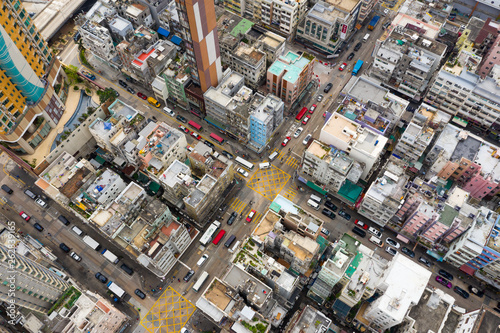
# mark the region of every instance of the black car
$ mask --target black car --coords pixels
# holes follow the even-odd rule
[[[322,214],[331,218],[331,219],[335,219],[335,214],[331,211],[325,208],[322,210]]]
[[[415,253],[411,250],[406,247],[402,247],[401,251],[408,256],[412,258],[416,257],[415,256]]]
[[[333,85],[332,83],[328,83],[324,89],[324,93],[328,93],[333,86]]]
[[[455,293],[459,294],[461,296],[466,299],[470,296],[468,292],[467,292],[461,288],[457,286],[456,285],[453,289]]]
[[[210,141],[206,140],[204,142],[203,140],[204,144],[213,149],[215,148],[214,143],[213,145]]]
[[[186,118],[182,117],[184,116],[178,115],[177,114],[176,119],[183,123],[186,123],[187,122]]]
[[[65,251],[64,252],[68,253],[70,252],[70,248],[64,243],[61,243],[59,246],[61,250]]]
[[[362,47],[362,43],[360,42],[356,44],[354,48],[355,51],[357,51]]]
[[[195,271],[194,270],[190,270],[185,276],[183,279],[185,282],[188,282],[192,277],[195,273]]]
[[[68,225],[70,224],[69,220],[67,220],[67,218],[65,216],[61,215],[58,218],[58,220],[62,222],[63,224],[67,226]]]
[[[352,54],[351,52],[347,58],[348,61],[352,60],[355,54],[354,53],[353,51]]]
[[[131,268],[125,264],[123,264],[119,267],[128,274],[131,275],[133,275],[134,272],[132,268]]]
[[[128,87],[127,83],[121,80],[118,80],[119,85],[123,87],[123,88],[127,88]]]
[[[383,30],[386,30],[391,24],[391,22],[387,22],[383,25],[382,29],[383,27]]]
[[[229,159],[233,159],[234,157],[232,154],[224,150],[221,152],[225,157],[227,157]]]
[[[439,275],[440,275],[449,280],[452,281],[454,277],[453,276],[453,275],[444,270],[440,269],[439,271]]]
[[[342,217],[347,220],[350,220],[351,218],[350,214],[347,213],[342,210],[340,210],[338,214]]]
[[[431,267],[431,262],[425,258],[423,257],[419,257],[418,261],[428,267]]]
[[[131,87],[127,87],[127,91],[132,94],[135,94],[135,90]]]
[[[326,206],[324,207],[326,207],[334,212],[337,210],[337,206],[332,203],[331,201],[327,200],[324,205]]]
[[[137,289],[136,288],[135,293],[139,298],[144,299],[146,297],[145,293],[140,290],[141,289]]]
[[[236,218],[237,218],[238,214],[236,212],[232,212],[227,222],[228,225],[232,225]]]
[[[483,297],[484,295],[484,291],[480,290],[477,288],[473,286],[469,285],[468,288],[469,292],[474,294],[479,297]]]
[[[106,283],[108,281],[107,277],[102,274],[99,272],[98,271],[95,275],[96,278],[102,283]]]
[[[40,232],[44,230],[43,226],[42,226],[38,223],[34,223],[34,225],[33,225],[36,230],[40,231]]]

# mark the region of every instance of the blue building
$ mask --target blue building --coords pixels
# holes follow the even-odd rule
[[[255,107],[250,113],[249,122],[250,124],[249,129],[250,139],[249,141],[251,149],[259,152],[264,149],[271,138],[273,134],[283,121],[284,102],[274,95],[269,94],[265,97],[259,94],[255,94],[253,104]],[[259,97],[261,99],[261,103],[255,103]]]

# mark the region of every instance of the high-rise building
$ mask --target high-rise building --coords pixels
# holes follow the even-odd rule
[[[57,59],[53,59],[52,53],[34,25],[30,17],[19,1],[1,1],[0,12],[1,21],[0,30],[0,140],[11,144],[11,148],[20,153],[33,153],[36,146],[47,136],[51,129],[56,126],[64,111],[64,105],[54,92],[53,83],[60,63]]]
[[[202,92],[205,92],[209,87],[217,85],[222,76],[222,68],[218,38],[216,20],[214,1],[208,0],[176,0],[180,23],[183,31],[183,37],[185,44],[187,57],[191,72],[192,79],[201,87]]]

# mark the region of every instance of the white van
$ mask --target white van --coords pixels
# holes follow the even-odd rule
[[[310,199],[307,201],[307,205],[308,205],[316,210],[319,210],[320,206],[318,203]]]
[[[310,197],[310,199],[318,203],[319,204],[321,203],[322,199],[319,197],[313,194],[311,194]]]
[[[238,248],[240,243],[240,241],[237,241],[233,246],[232,248],[228,250],[230,253],[234,253],[234,250],[235,252]]]
[[[368,32],[364,37],[363,40],[363,42],[365,42],[369,39],[370,35]]]
[[[269,156],[269,160],[272,161],[276,158],[278,157],[279,153],[275,151],[276,152],[274,152],[270,155]]]
[[[266,169],[268,169],[270,167],[270,163],[269,162],[265,162],[263,163],[259,163],[259,167],[261,170]]]
[[[384,244],[382,240],[374,236],[371,236],[369,240],[371,242],[375,244],[380,247],[383,247]]]
[[[79,236],[82,236],[83,235],[83,231],[77,227],[75,225],[71,230],[76,234]]]
[[[164,107],[163,110],[165,113],[172,117],[175,117],[175,112],[174,112],[169,108],[168,107]]]

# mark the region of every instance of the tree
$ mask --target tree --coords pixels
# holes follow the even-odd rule
[[[114,90],[110,88],[106,88],[105,90],[100,90],[97,92],[101,104],[105,103],[108,99],[110,99],[114,100],[116,96]]]
[[[71,65],[64,67],[64,70],[71,82],[70,84],[75,81],[78,81],[79,77],[78,73],[78,69],[77,67],[73,65]]]

